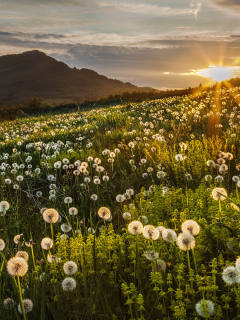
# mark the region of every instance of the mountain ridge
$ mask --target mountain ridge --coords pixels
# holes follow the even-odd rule
[[[21,102],[31,97],[35,97],[40,96],[44,99],[68,99],[81,102],[85,100],[92,100],[113,94],[119,94],[124,92],[145,91],[150,91],[154,88],[146,87],[138,87],[128,82],[123,82],[119,80],[108,78],[106,76],[98,74],[96,71],[86,68],[78,69],[76,67],[71,68],[63,62],[57,60],[38,50],[32,50],[17,54],[5,55],[0,57],[0,103],[12,101]]]

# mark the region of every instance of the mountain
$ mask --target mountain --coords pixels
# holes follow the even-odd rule
[[[26,100],[31,97],[36,97],[40,96],[45,100],[52,99],[63,100],[82,101],[86,99],[90,100],[95,99],[113,94],[118,94],[123,92],[144,91],[151,91],[153,88],[145,87],[138,87],[128,82],[122,82],[118,80],[110,79],[92,70],[83,68],[81,69],[71,68],[64,63],[56,60],[37,50],[25,52],[21,54],[6,55],[0,57],[0,103],[11,102],[21,102]]]

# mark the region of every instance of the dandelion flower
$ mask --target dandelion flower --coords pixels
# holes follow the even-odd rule
[[[0,251],[3,251],[5,247],[5,243],[4,240],[0,239]]]
[[[230,202],[231,207],[235,210],[239,212],[240,210],[239,206],[235,205],[237,204],[231,203]]]
[[[66,233],[70,231],[71,231],[72,227],[68,224],[62,224],[61,226],[61,230]]]
[[[162,234],[163,232],[166,228],[162,226],[159,226],[156,228],[159,232],[159,238],[162,238]]]
[[[143,227],[142,223],[139,221],[132,221],[128,226],[128,230],[131,234],[136,235],[142,233]]]
[[[53,240],[50,238],[46,238],[48,237],[44,238],[43,238],[41,242],[41,245],[42,249],[49,250],[53,247]]]
[[[48,254],[47,257],[48,262],[51,263],[54,261],[56,262],[54,263],[59,263],[60,262],[60,258],[52,255],[50,254]]]
[[[15,256],[16,257],[22,258],[27,261],[29,260],[29,256],[27,252],[25,251],[18,251]]]
[[[193,249],[195,245],[195,238],[189,233],[180,233],[176,240],[176,244],[178,245],[180,249],[185,251],[188,250]]]
[[[195,236],[195,235],[199,234],[200,230],[200,226],[193,220],[188,220],[184,222],[181,227],[183,233],[190,233],[190,234]]]
[[[76,287],[76,283],[75,279],[71,278],[72,277],[69,277],[65,278],[62,282],[62,286],[63,290],[68,292],[73,291]]]
[[[11,258],[7,263],[7,269],[8,273],[12,276],[16,276],[20,277],[24,276],[27,272],[28,268],[28,264],[26,260],[22,258],[18,257],[13,257],[15,258]]]
[[[234,238],[230,238],[226,244],[229,250],[233,252],[237,251],[239,247],[237,240]]]
[[[214,313],[214,305],[212,301],[203,299],[197,303],[195,307],[198,314],[203,317],[208,317],[213,315]]]
[[[21,236],[22,235],[16,235],[13,240],[15,244],[18,244],[20,240]]]
[[[212,196],[214,200],[225,200],[227,196],[227,193],[225,189],[223,188],[216,188],[212,190]]]
[[[33,302],[29,299],[23,299],[23,305],[25,313],[28,313],[32,311],[33,307]],[[22,309],[20,304],[18,304],[18,311],[21,315],[22,313]]]
[[[15,305],[15,301],[14,300],[10,298],[6,298],[5,300],[4,298],[3,305],[5,309],[10,309],[14,307]]]
[[[73,207],[69,208],[69,214],[72,215],[77,215],[78,211],[77,208]]]
[[[234,267],[227,266],[223,271],[222,276],[222,277],[225,282],[230,285],[232,285],[240,283],[240,270],[238,268]]]
[[[131,213],[129,212],[124,212],[123,214],[123,218],[126,220],[130,220],[131,218]]]
[[[125,199],[124,195],[119,194],[119,195],[116,196],[116,201],[119,202],[123,202]]]
[[[99,217],[105,220],[107,220],[111,218],[111,211],[106,207],[101,207],[100,209],[99,207],[98,213]]]
[[[157,230],[154,226],[150,225],[146,225],[143,229],[142,233],[145,238],[153,240],[157,240],[159,237],[159,233],[158,228]]]
[[[148,260],[153,261],[157,259],[158,259],[159,255],[157,252],[151,251],[148,251],[144,252],[144,255]]]
[[[48,209],[46,209],[43,213],[43,218],[46,222],[51,223],[56,223],[59,219],[59,215],[58,211],[52,208]]]
[[[175,241],[177,237],[177,236],[174,230],[170,229],[165,229],[162,233],[162,237],[165,241],[170,242],[170,243]]]
[[[63,269],[65,273],[65,274],[70,275],[72,275],[76,273],[78,269],[77,265],[76,263],[72,261],[70,261],[66,262],[63,266]]]
[[[158,258],[154,264],[153,262],[152,268],[152,272],[159,272],[164,271],[165,273],[166,268],[166,264],[163,260],[159,259]]]
[[[4,201],[0,202],[0,212],[4,211],[2,212],[4,212],[8,210],[9,208],[9,203],[7,201]]]

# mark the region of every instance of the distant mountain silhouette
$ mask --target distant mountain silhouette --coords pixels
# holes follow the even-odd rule
[[[21,54],[6,55],[0,57],[0,103],[10,102],[21,102],[31,97],[36,97],[40,96],[44,99],[51,99],[80,101],[96,99],[113,94],[119,94],[123,92],[144,91],[149,91],[153,88],[145,87],[138,87],[128,82],[125,83],[118,80],[110,79],[92,70],[83,68],[81,69],[71,68],[64,63],[56,60],[37,50],[25,52]]]

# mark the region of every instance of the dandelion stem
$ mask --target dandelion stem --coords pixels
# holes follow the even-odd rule
[[[21,288],[20,281],[19,277],[17,277],[18,284],[19,294],[21,307],[24,320],[26,320],[26,316],[24,307],[23,303],[22,294]]]

